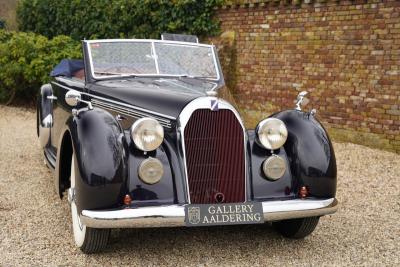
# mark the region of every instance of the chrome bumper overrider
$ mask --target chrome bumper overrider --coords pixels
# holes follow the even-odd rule
[[[89,227],[96,228],[132,228],[155,227],[168,227],[185,226],[185,205],[167,205],[169,206],[146,207],[106,211],[97,211],[83,210],[80,217],[83,224]],[[334,213],[337,209],[338,201],[334,198],[319,200],[294,200],[274,201],[262,202],[264,217],[265,221],[273,221],[297,218],[320,216]]]

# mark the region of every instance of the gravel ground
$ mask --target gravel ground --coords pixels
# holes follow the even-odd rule
[[[53,175],[44,165],[35,130],[35,114],[33,110],[25,110],[0,106],[0,265],[191,265],[282,265],[385,265],[400,266],[400,177],[400,155],[351,144],[335,143],[339,178],[337,196],[340,202],[340,209],[336,214],[322,218],[315,232],[304,240],[288,240],[275,233],[269,226],[239,226],[206,228],[134,229],[115,230],[112,234],[109,247],[103,254],[93,255],[84,255],[74,247],[71,229],[69,208],[66,200],[60,201],[54,192]]]

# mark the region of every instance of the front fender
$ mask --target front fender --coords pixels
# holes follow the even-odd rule
[[[40,89],[40,94],[37,100],[37,133],[41,147],[44,148],[49,144],[50,140],[50,130],[53,126],[53,119],[52,100],[47,98],[53,95],[53,91],[50,84],[44,84]]]
[[[291,170],[294,180],[298,183],[297,188],[304,185],[308,187],[310,196],[329,198],[335,197],[336,192],[337,174],[336,162],[334,150],[327,132],[317,119],[309,113],[293,110],[287,110],[275,114],[271,116],[280,119],[285,123],[288,130],[288,138],[284,146],[286,152],[288,156]]]
[[[90,210],[112,208],[122,202],[123,194],[126,190],[126,181],[127,177],[126,164],[126,141],[122,130],[119,124],[111,114],[100,109],[92,109],[94,110],[81,111],[78,115],[71,118],[68,122],[75,156],[76,192],[76,201],[79,213],[83,209],[92,209]]]

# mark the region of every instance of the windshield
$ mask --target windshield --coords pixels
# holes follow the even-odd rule
[[[179,42],[152,40],[125,40],[111,41],[88,41],[88,48],[89,56],[93,78],[103,78],[125,76],[180,76],[201,78],[213,80],[219,80],[220,76],[218,72],[213,46],[201,44],[194,44]]]

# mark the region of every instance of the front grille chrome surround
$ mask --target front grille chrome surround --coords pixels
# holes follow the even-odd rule
[[[243,148],[244,172],[243,177],[244,181],[244,185],[243,196],[240,202],[245,202],[247,199],[247,153],[246,149],[247,137],[246,133],[245,128],[239,114],[234,107],[224,100],[218,99],[215,97],[201,97],[194,100],[187,105],[183,110],[180,115],[178,119],[178,130],[181,137],[181,141],[182,149],[183,153],[186,183],[186,192],[188,203],[197,203],[196,199],[191,199],[190,193],[189,182],[187,158],[185,143],[185,129],[188,124],[192,114],[198,110],[204,109],[213,111],[214,112],[218,112],[221,110],[228,110],[232,112],[241,128],[243,133]],[[217,111],[215,108],[215,101],[217,101]]]

